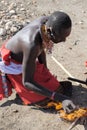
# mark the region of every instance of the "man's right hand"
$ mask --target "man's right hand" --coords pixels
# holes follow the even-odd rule
[[[70,98],[64,95],[59,93],[55,93],[54,100],[55,101],[59,102],[57,101],[62,102],[63,108],[66,113],[70,113],[76,109],[76,105],[70,100]]]
[[[62,102],[63,108],[66,113],[70,113],[74,111],[76,108],[75,104],[70,100],[65,100],[63,101]]]

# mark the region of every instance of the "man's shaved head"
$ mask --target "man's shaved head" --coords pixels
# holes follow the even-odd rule
[[[65,13],[60,11],[56,11],[50,15],[49,20],[48,20],[46,25],[48,26],[46,27],[51,27],[54,32],[54,30],[57,31],[61,29],[61,28],[66,29],[71,27],[72,25],[72,23],[70,17]]]
[[[52,41],[56,43],[61,41],[65,41],[66,37],[70,34],[71,30],[72,22],[70,18],[66,13],[60,11],[56,11],[50,15],[48,21],[46,23],[47,30],[48,34],[50,37]],[[59,37],[60,39],[61,40],[58,39]]]

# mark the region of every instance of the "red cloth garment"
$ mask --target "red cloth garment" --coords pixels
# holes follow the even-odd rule
[[[6,43],[7,42],[3,43],[2,47],[0,49],[0,55],[5,64],[8,65],[9,65],[11,60],[13,63],[19,64],[21,64],[13,59],[11,59],[11,55],[10,57],[11,51],[5,48]]]
[[[10,50],[6,49],[5,46],[6,42],[4,43],[3,44],[1,48],[0,47],[0,52],[2,60],[4,61],[6,65],[9,65],[10,61]]]
[[[22,83],[22,75],[15,75],[17,76],[9,74],[8,73],[8,78],[9,78],[16,91],[19,95],[21,99],[22,99],[25,104],[29,104],[33,103],[38,102],[46,98],[47,97],[38,94],[32,91],[25,88]],[[59,83],[56,79],[44,66],[44,65],[37,63],[37,65],[34,78],[36,82],[52,91],[54,91],[58,88],[59,84]]]
[[[86,60],[85,65],[87,68],[87,62]]]
[[[23,87],[22,80],[22,74],[17,75],[11,74],[7,74],[8,77],[12,85],[16,91],[19,95],[21,99],[22,99],[25,104],[29,104],[33,103],[38,102],[46,98],[47,97],[38,94],[28,89],[24,86]],[[60,86],[58,81],[49,71],[44,65],[39,63],[40,62],[36,62],[36,67],[35,71],[34,80],[39,84],[43,86],[52,91],[54,91]],[[9,59],[10,55],[10,51],[8,51],[5,47],[4,45],[4,47],[1,51],[2,56],[4,61],[10,61]],[[2,98],[4,97],[3,94],[2,85],[0,85],[0,91],[1,89],[0,93],[1,92],[0,94],[2,94]],[[5,55],[6,52],[6,57]],[[1,84],[1,79],[0,82]]]

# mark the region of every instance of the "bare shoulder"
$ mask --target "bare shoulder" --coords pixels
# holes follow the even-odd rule
[[[16,53],[22,51],[23,51],[24,48],[28,48],[30,45],[30,41],[31,43],[30,39],[30,35],[28,30],[20,30],[19,32],[9,39],[6,45],[6,48],[11,50],[12,52]],[[29,28],[29,30],[30,30],[30,29]],[[31,40],[32,40],[32,39],[31,38]]]
[[[44,21],[41,19],[37,20],[36,20],[32,22],[18,32],[9,40],[6,46],[6,47],[12,51],[12,52],[17,53],[27,49],[28,47],[28,49],[32,47],[30,46],[35,46],[36,44],[40,45],[41,44],[37,44],[41,42],[40,33],[40,27],[42,23],[41,21]]]

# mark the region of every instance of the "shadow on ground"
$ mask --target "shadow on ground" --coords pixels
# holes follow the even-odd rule
[[[75,104],[80,106],[81,107],[87,107],[87,88],[85,88],[81,85],[75,86],[77,85],[73,85],[73,90],[72,99],[75,103]]]
[[[73,100],[75,104],[81,107],[86,107],[87,109],[87,89],[80,85],[73,85],[73,89],[72,100]],[[2,107],[11,106],[12,104],[23,105],[23,103],[20,98],[19,98],[17,94],[16,93],[16,97],[12,100],[8,100],[0,105],[0,107]],[[44,112],[45,113],[52,113],[56,114],[58,112],[53,109],[55,108],[49,109],[42,108],[38,108],[35,106],[31,106],[31,109],[34,109],[35,111],[40,110]],[[87,130],[87,118],[85,124],[83,122],[84,128],[84,130]],[[82,121],[78,121],[76,124],[76,125],[81,124],[82,126]]]
[[[87,107],[87,88],[85,88],[81,85],[73,85],[73,90],[72,99],[76,105],[79,105],[81,107]],[[0,107],[11,106],[9,105],[13,104],[23,105],[23,102],[22,101],[16,93],[16,97],[12,100],[8,100],[2,104],[1,103]]]

